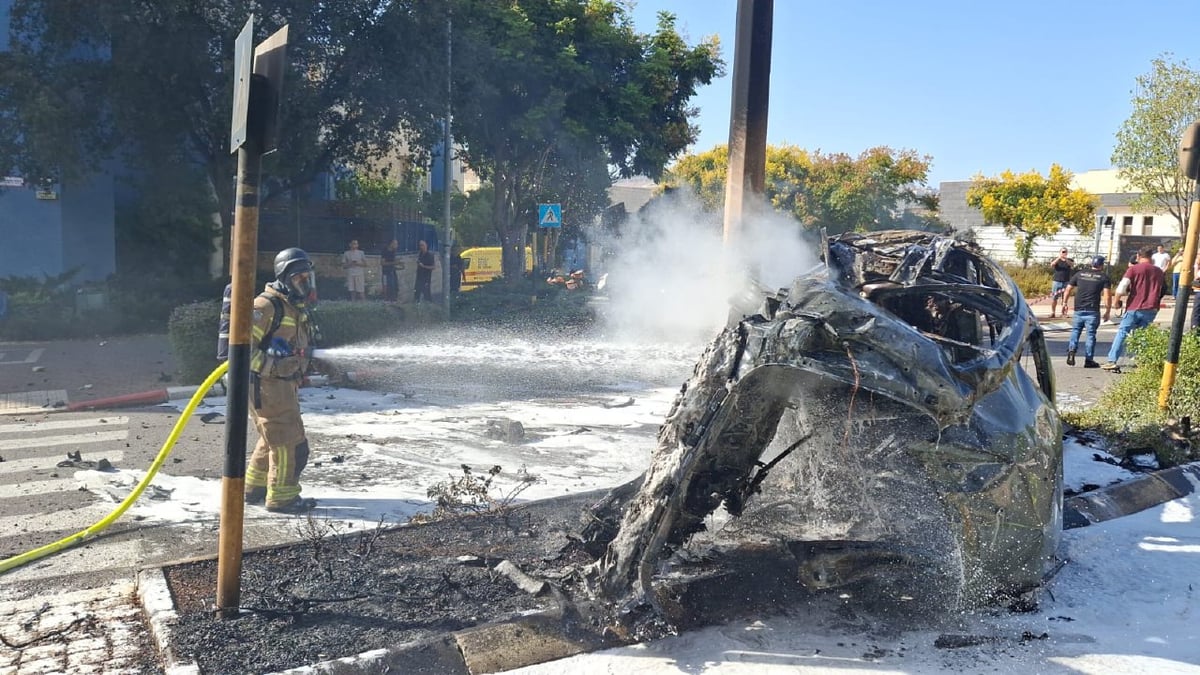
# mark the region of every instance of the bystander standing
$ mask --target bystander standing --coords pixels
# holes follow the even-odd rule
[[[365,300],[365,270],[366,260],[365,253],[359,249],[359,242],[352,239],[349,243],[349,249],[342,254],[342,265],[346,275],[346,284],[351,300]]]
[[[381,277],[383,288],[384,301],[393,302],[398,301],[398,287],[397,262],[398,240],[392,239],[381,253]]]
[[[1050,318],[1055,318],[1057,314],[1057,306],[1065,291],[1074,268],[1074,260],[1068,257],[1068,250],[1064,247],[1059,254],[1050,264],[1052,271],[1051,302],[1051,311]],[[1067,305],[1064,298],[1063,303],[1063,316],[1068,314]]]
[[[1172,257],[1171,264],[1170,285],[1168,292],[1171,296],[1175,296],[1179,290],[1179,281],[1184,265],[1183,251],[1182,246],[1177,253]]]
[[[1066,364],[1073,367],[1076,362],[1076,351],[1082,331],[1086,328],[1085,355],[1084,368],[1097,368],[1101,365],[1094,360],[1097,333],[1101,320],[1108,321],[1111,313],[1112,299],[1110,290],[1111,282],[1104,270],[1105,258],[1098,255],[1091,260],[1089,269],[1079,270],[1070,280],[1064,295],[1064,307],[1073,293],[1077,291],[1072,329],[1068,342]],[[1101,305],[1104,300],[1103,318],[1101,316]]]
[[[422,239],[418,244],[417,267],[414,294],[414,302],[419,303],[423,300],[432,302],[431,287],[432,273],[436,265],[436,257],[433,252],[429,250],[428,244]]]
[[[1190,322],[1190,328],[1194,331],[1200,331],[1200,256],[1198,256],[1193,268],[1192,288],[1193,300]]]
[[[1118,362],[1124,350],[1125,341],[1130,333],[1137,329],[1150,325],[1156,317],[1163,289],[1164,270],[1152,262],[1154,250],[1147,247],[1139,251],[1138,263],[1129,267],[1125,273],[1115,292],[1117,297],[1127,297],[1125,312],[1109,352],[1107,362],[1101,367],[1113,372],[1119,370]]]

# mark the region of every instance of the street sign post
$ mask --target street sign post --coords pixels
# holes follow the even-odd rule
[[[538,205],[538,213],[539,227],[546,228],[561,228],[562,221],[561,204],[557,203],[546,203]]]
[[[248,120],[250,92],[250,83],[252,75],[252,44],[254,17],[251,15],[236,39],[234,63],[234,86],[230,153],[236,152],[246,140]]]
[[[287,25],[251,51],[254,19],[252,14],[239,34],[235,46],[234,92],[231,127],[231,151],[238,154],[238,170],[234,225],[231,241],[231,300],[225,453],[223,469],[219,536],[216,605],[222,618],[236,618],[240,604],[240,576],[242,568],[247,419],[248,413],[251,319],[257,250],[259,190],[262,154],[275,148],[283,77],[286,65]]]
[[[534,251],[540,258],[539,268],[548,269],[554,265],[554,253],[557,247],[558,235],[561,231],[562,224],[561,203],[544,203],[538,205],[538,220],[539,228],[546,229],[542,252],[538,252],[535,241]]]

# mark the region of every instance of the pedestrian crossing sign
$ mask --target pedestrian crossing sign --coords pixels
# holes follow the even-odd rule
[[[539,204],[538,209],[539,227],[546,228],[561,228],[561,204],[557,203],[552,204]]]

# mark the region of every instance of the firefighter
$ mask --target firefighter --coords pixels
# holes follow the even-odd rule
[[[298,513],[313,509],[316,500],[302,498],[299,477],[309,458],[309,447],[300,413],[298,391],[309,364],[310,352],[317,330],[308,302],[316,287],[315,270],[306,252],[298,248],[290,248],[279,252],[274,261],[275,278],[254,301],[251,364],[251,413],[259,438],[248,463],[245,479],[245,501],[250,504],[264,504],[269,512]]]

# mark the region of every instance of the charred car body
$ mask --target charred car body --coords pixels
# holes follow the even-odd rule
[[[705,352],[662,425],[649,470],[637,481],[617,488],[589,514],[583,537],[599,558],[589,571],[593,590],[603,597],[658,604],[653,583],[689,562],[769,551],[788,562],[803,586],[813,589],[884,583],[903,598],[931,590],[961,606],[1029,598],[1052,567],[1061,529],[1062,447],[1060,422],[1054,404],[1054,381],[1042,333],[1015,283],[971,242],[924,232],[889,231],[835,236],[824,241],[823,264],[796,279],[788,290],[754,293]]]

